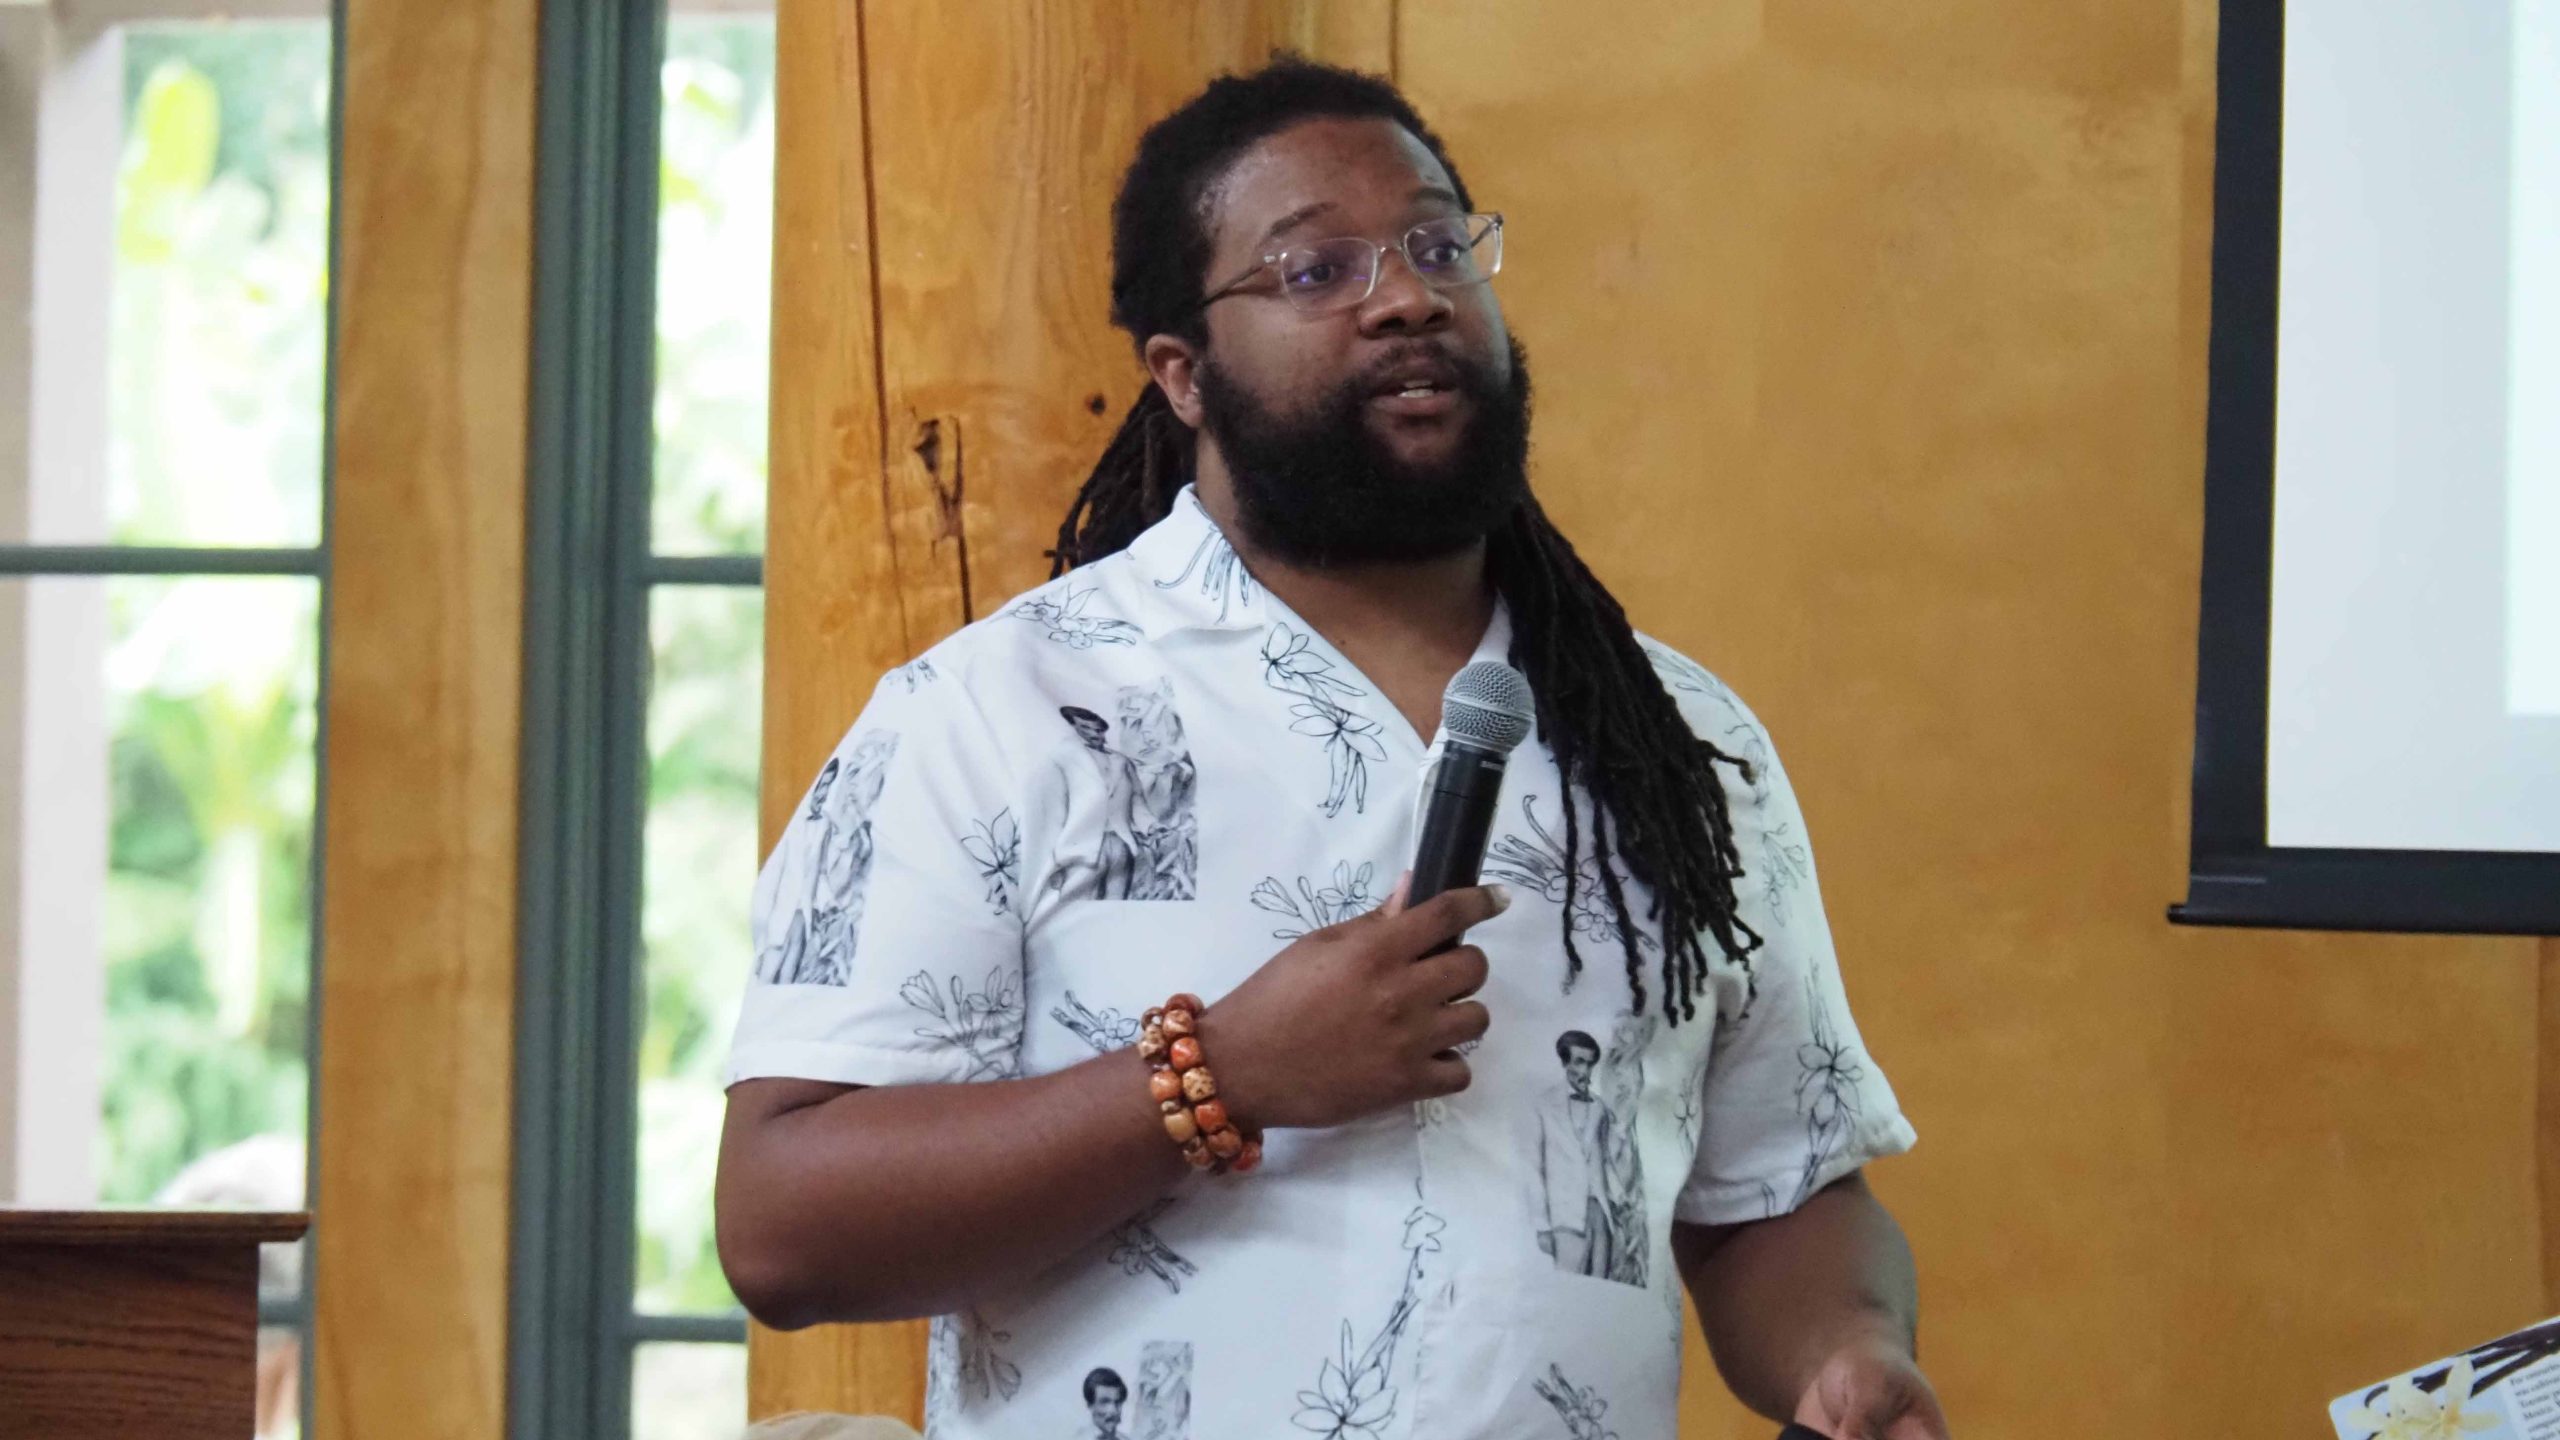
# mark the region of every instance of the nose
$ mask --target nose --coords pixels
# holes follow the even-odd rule
[[[1380,269],[1373,291],[1361,307],[1360,320],[1364,335],[1426,333],[1447,327],[1455,309],[1447,293],[1423,282],[1400,247],[1388,249],[1379,259]]]

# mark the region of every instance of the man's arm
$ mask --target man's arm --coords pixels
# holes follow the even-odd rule
[[[792,1079],[748,1080],[731,1088],[721,1147],[716,1213],[722,1263],[744,1306],[761,1320],[787,1329],[834,1320],[881,1320],[954,1310],[990,1281],[1035,1273],[1134,1213],[1177,1181],[1187,1168],[1148,1098],[1145,1065],[1131,1048],[1035,1079],[966,1084],[863,1088]]]
[[[1036,1079],[860,1088],[800,1079],[747,1079],[730,1088],[715,1200],[719,1251],[733,1289],[756,1318],[788,1329],[827,1321],[895,1319],[951,1311],[977,1295],[1023,1283],[1125,1220],[1178,1181],[1187,1168],[1149,1098],[1145,1066],[1132,1047]],[[1200,1016],[1200,1039],[1228,1110],[1243,1122],[1274,1128],[1320,1128],[1466,1088],[1471,1073],[1455,1047],[1483,1036],[1490,1017],[1470,996],[1485,983],[1488,962],[1476,946],[1443,947],[1508,904],[1498,891],[1469,887],[1407,909],[1383,910],[1304,935]]]
[[[1755,1222],[1714,1226],[1674,1223],[1673,1248],[1718,1368],[1737,1397],[1763,1416],[1807,1424],[1844,1440],[1945,1440],[1947,1423],[1915,1360],[1916,1286],[1910,1252],[1900,1228],[1855,1172],[1821,1190],[1790,1214]]]

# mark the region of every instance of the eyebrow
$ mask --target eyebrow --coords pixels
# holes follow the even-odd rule
[[[1255,248],[1259,253],[1284,234],[1313,219],[1339,208],[1333,201],[1321,201],[1297,208],[1282,217],[1264,232]],[[1416,187],[1409,197],[1410,201],[1438,201],[1455,208],[1460,202],[1456,194],[1447,188],[1434,185]]]

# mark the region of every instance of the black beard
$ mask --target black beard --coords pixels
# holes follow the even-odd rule
[[[1277,415],[1204,356],[1196,372],[1205,431],[1216,440],[1233,484],[1239,522],[1251,544],[1281,562],[1312,568],[1369,562],[1407,563],[1442,558],[1480,542],[1508,520],[1528,494],[1527,461],[1531,385],[1525,353],[1514,338],[1507,385],[1484,363],[1441,350],[1471,411],[1456,450],[1445,463],[1417,467],[1399,460],[1368,428],[1364,410],[1385,365],[1345,382],[1300,415]]]

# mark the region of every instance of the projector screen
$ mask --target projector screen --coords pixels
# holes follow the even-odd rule
[[[2200,653],[2194,880],[2180,920],[2379,928],[2560,931],[2560,0],[2473,0],[2429,7],[2392,0],[2226,0],[2223,10],[2204,609]]]

